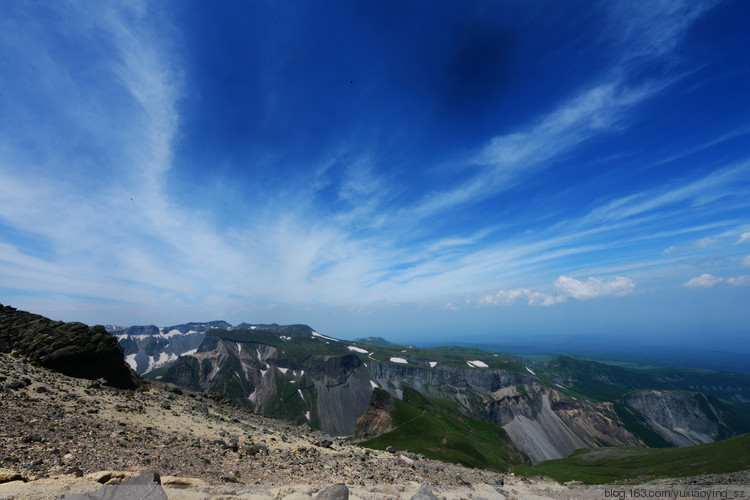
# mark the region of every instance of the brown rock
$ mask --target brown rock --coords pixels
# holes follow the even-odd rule
[[[12,481],[25,481],[25,478],[18,472],[13,470],[7,469],[0,469],[0,483],[4,483]]]

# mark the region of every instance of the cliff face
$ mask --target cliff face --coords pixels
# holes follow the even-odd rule
[[[393,430],[392,406],[387,403],[416,392],[427,398],[446,400],[455,417],[493,423],[504,430],[511,442],[533,462],[565,457],[579,448],[607,446],[641,446],[657,432],[674,445],[711,441],[731,434],[721,424],[722,410],[705,398],[686,397],[683,393],[644,391],[613,402],[576,399],[560,383],[555,384],[519,362],[493,361],[489,355],[485,361],[463,361],[455,350],[441,361],[430,361],[400,348],[394,352],[380,353],[323,336],[306,327],[295,330],[293,335],[277,325],[273,331],[226,332],[207,336],[195,353],[183,357],[170,367],[162,379],[193,389],[221,393],[235,402],[259,412],[316,428],[335,435],[355,435],[359,439],[368,439]]]
[[[675,391],[640,391],[624,398],[625,404],[638,411],[645,417],[652,428],[668,441],[677,446],[688,446],[712,442],[720,437],[720,425],[723,415],[720,409],[715,408],[704,394]]]
[[[67,323],[51,320],[42,316],[18,310],[12,307],[0,305],[0,352],[18,352],[30,360],[38,363],[43,366],[73,377],[91,379],[105,378],[110,385],[122,388],[133,388],[138,386],[140,378],[124,363],[123,350],[115,338],[106,331],[103,326],[90,327],[81,323]]]
[[[280,353],[278,348],[263,343],[235,341],[208,335],[195,354],[182,357],[168,369],[161,379],[190,389],[221,393],[237,404],[268,415],[286,419],[298,424],[307,424],[334,435],[351,435],[356,420],[366,409],[372,390],[371,377],[357,356],[353,355],[312,357],[301,362]]]
[[[534,462],[565,457],[577,449],[589,446],[599,446],[642,445],[642,441],[626,429],[614,410],[611,403],[578,402],[552,389],[540,385],[532,374],[508,370],[481,370],[463,369],[449,366],[433,369],[423,367],[373,363],[371,369],[373,376],[380,385],[398,396],[406,385],[426,395],[448,399],[460,404],[471,417],[492,422],[506,430],[514,444]]]

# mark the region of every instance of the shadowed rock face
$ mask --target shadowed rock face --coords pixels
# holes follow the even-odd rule
[[[136,388],[139,384],[139,378],[126,364],[123,357],[123,350],[115,338],[106,331],[103,326],[90,327],[84,324],[75,322],[67,323],[51,320],[42,316],[18,310],[12,307],[0,305],[0,352],[17,351],[30,360],[38,363],[43,366],[77,378],[95,379],[104,378],[110,385],[121,388]]]
[[[370,399],[369,406],[363,415],[357,419],[354,428],[353,435],[354,441],[363,441],[380,435],[390,431],[392,428],[392,421],[391,412],[395,406],[391,394],[384,390],[375,388]]]
[[[649,424],[666,439],[676,446],[689,446],[711,442],[719,438],[721,416],[721,411],[715,408],[703,394],[678,391],[661,391],[652,390],[633,393],[624,399],[625,403],[645,416]]]

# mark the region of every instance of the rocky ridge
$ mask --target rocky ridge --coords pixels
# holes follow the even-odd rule
[[[17,352],[40,365],[74,377],[92,379],[105,378],[111,385],[122,388],[136,388],[140,382],[140,377],[125,364],[123,357],[123,350],[116,338],[109,334],[103,326],[90,327],[82,323],[75,322],[67,323],[50,319],[0,304],[0,352],[6,353]]]

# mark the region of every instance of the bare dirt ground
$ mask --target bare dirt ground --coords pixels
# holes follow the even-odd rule
[[[328,486],[343,483],[352,499],[559,499],[640,498],[642,493],[653,498],[666,498],[666,490],[701,492],[691,498],[750,498],[750,477],[748,473],[658,482],[643,486],[588,487],[581,485],[563,485],[546,478],[522,478],[424,459],[404,450],[389,453],[357,447],[344,440],[245,411],[223,401],[196,394],[190,394],[159,384],[148,384],[136,391],[119,390],[95,382],[67,377],[29,364],[11,355],[0,355],[0,499],[50,499],[78,493],[90,493],[138,475],[141,471],[152,470],[161,474],[161,486],[167,498],[187,500],[249,498],[301,500],[318,496]]]

